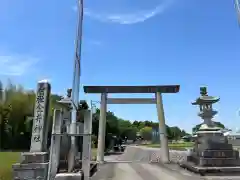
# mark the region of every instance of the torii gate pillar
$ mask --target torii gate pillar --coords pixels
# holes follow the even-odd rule
[[[162,95],[160,92],[156,92],[156,102],[157,112],[159,123],[159,131],[161,147],[160,152],[161,150],[161,161],[164,163],[168,163],[169,161],[169,154],[168,141],[166,129],[165,120],[164,110],[163,106]]]
[[[104,155],[105,143],[106,127],[106,120],[107,104],[107,93],[102,93],[101,96],[100,113],[99,125],[98,138],[98,143],[97,156],[97,160],[99,163],[103,163],[104,161]]]

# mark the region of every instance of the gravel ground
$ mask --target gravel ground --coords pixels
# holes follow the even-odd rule
[[[158,162],[160,159],[160,153],[159,149],[153,148],[148,148],[133,146],[128,146],[125,151],[122,155],[118,155],[106,156],[105,159],[108,163],[100,165],[98,171],[92,178],[92,180],[118,180],[122,179],[127,180],[131,180],[135,179],[142,180],[180,180],[180,177],[176,178],[165,172],[160,168],[149,163],[154,162]],[[171,160],[176,162],[184,156],[186,152],[171,151],[170,156]]]
[[[125,151],[123,155],[119,156],[118,160],[121,161],[127,161],[144,162],[160,162],[160,149],[156,148],[152,148],[137,146],[128,146]],[[169,154],[171,163],[172,162],[176,162],[180,160],[184,160],[189,152],[185,151],[170,150],[170,154]]]

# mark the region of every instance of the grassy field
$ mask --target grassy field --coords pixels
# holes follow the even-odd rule
[[[168,145],[170,149],[176,149],[176,150],[188,148],[193,147],[193,143],[191,142],[185,142],[181,143],[169,143]],[[145,146],[155,148],[159,148],[160,146],[160,144],[145,144],[147,145],[142,145]]]
[[[0,180],[11,180],[12,178],[12,164],[17,163],[20,159],[20,153],[18,152],[0,152]]]
[[[20,158],[20,153],[18,152],[0,152],[0,180],[12,180],[12,164],[19,162]],[[96,149],[92,149],[92,156],[94,160],[96,156]]]
[[[95,148],[93,149],[92,150],[92,159],[96,159],[97,153],[97,149]]]

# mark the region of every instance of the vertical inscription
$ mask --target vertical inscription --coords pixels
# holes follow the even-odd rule
[[[34,115],[32,131],[31,150],[32,151],[42,151],[44,147],[43,142],[44,144],[46,140],[44,140],[45,136],[44,133],[46,133],[45,131],[46,125],[47,115],[46,111],[48,107],[49,100],[49,96],[50,86],[48,83],[40,83],[42,82],[38,83],[38,86],[36,94],[35,110]]]
[[[34,119],[35,121],[33,129],[34,136],[33,140],[35,141],[33,142],[40,142],[41,140],[40,133],[41,135],[42,125],[43,118],[44,106],[44,101],[45,103],[44,94],[44,90],[45,90],[44,86],[40,85],[40,86],[37,92],[36,101],[36,117]]]

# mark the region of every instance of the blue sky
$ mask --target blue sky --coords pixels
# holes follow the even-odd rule
[[[189,103],[199,95],[199,86],[208,85],[210,95],[220,96],[221,100],[215,107],[220,111],[216,119],[231,128],[240,127],[240,118],[237,114],[240,104],[240,85],[239,81],[240,73],[239,67],[240,63],[240,31],[237,21],[237,17],[233,1],[205,0],[198,1],[194,0],[133,0],[129,1],[125,0],[86,0],[85,5],[81,85],[148,85],[181,84],[180,93],[164,95],[164,105],[167,124],[172,126],[176,125],[187,130],[191,129],[193,125],[201,122],[196,114],[198,109]],[[52,82],[52,91],[58,93],[64,93],[68,87],[71,87],[74,49],[74,41],[76,29],[76,0],[43,0],[39,1],[25,0],[0,0],[0,21],[1,25],[0,32],[0,54],[1,80],[5,81],[9,78],[16,83],[20,83],[27,88],[35,88],[37,80],[48,79]],[[120,117],[130,120],[150,120],[157,121],[157,117],[155,105],[113,105],[108,108]],[[99,100],[99,95],[85,95],[81,92],[80,99]],[[119,95],[116,97],[149,97],[153,95],[130,95]]]

